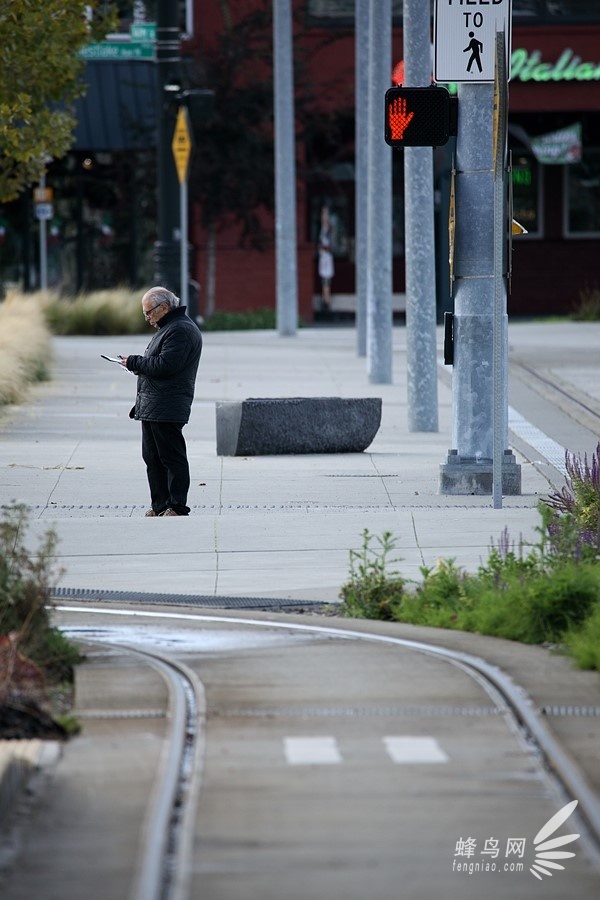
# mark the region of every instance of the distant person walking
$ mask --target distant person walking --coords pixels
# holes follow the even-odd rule
[[[321,311],[326,312],[330,311],[331,305],[331,283],[334,273],[333,240],[333,229],[328,207],[324,206],[321,211],[321,223],[319,235],[318,252],[318,272],[321,282]]]
[[[146,465],[152,507],[146,512],[145,516],[186,516],[191,512],[186,502],[191,481],[185,440],[182,431],[189,419],[195,388],[195,381],[202,348],[202,336],[197,326],[186,314],[186,307],[181,307],[179,298],[164,287],[155,286],[145,293],[142,299],[143,316],[157,331],[150,341],[143,355],[120,356],[121,364],[138,376],[136,400],[129,417],[142,421],[142,457]]]
[[[470,72],[473,64],[475,62],[480,73],[482,72],[482,67],[480,54],[483,49],[483,43],[476,39],[473,31],[469,31],[469,36],[471,39],[467,47],[462,52],[467,52],[471,51],[471,55],[468,61],[467,68],[467,72]]]

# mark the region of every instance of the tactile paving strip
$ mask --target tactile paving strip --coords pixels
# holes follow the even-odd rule
[[[561,717],[567,716],[582,717],[600,717],[600,707],[565,706],[545,706],[540,709],[541,715]]]
[[[221,717],[270,718],[286,718],[290,717],[311,718],[348,717],[413,717],[436,716],[460,716],[479,717],[500,715],[505,711],[496,707],[472,707],[448,706],[436,707],[420,706],[415,707],[288,707],[225,709],[209,709],[209,715]]]

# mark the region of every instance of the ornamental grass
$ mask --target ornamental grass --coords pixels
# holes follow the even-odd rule
[[[49,376],[51,345],[51,335],[38,297],[9,291],[4,301],[0,303],[0,405],[15,404],[22,402],[26,396],[30,383],[46,380]]]

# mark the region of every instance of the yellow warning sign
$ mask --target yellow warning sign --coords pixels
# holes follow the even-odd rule
[[[187,108],[180,105],[178,112],[172,143],[172,150],[180,184],[184,184],[187,179],[189,161],[192,145]]]
[[[38,187],[34,188],[34,203],[51,203],[53,200],[53,189],[48,187]]]

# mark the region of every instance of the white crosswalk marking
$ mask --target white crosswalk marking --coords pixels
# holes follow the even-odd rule
[[[341,764],[344,760],[335,737],[329,736],[284,737],[284,753],[286,761],[289,765],[318,765]],[[436,739],[429,736],[386,736],[381,739],[392,762],[398,764],[432,764],[449,762],[449,758]]]
[[[335,737],[285,737],[284,742],[284,751],[287,762],[291,765],[336,764],[343,762]]]
[[[393,762],[398,764],[417,763],[445,763],[450,759],[434,738],[418,736],[387,736],[382,739],[389,755]]]

